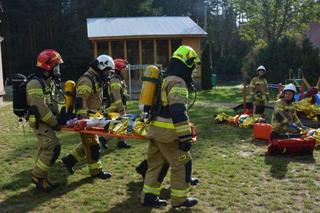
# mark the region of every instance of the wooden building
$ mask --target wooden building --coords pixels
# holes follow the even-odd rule
[[[208,35],[204,30],[188,17],[173,17],[161,16],[159,17],[124,17],[102,18],[91,18],[87,19],[87,31],[89,40],[92,42],[93,50],[93,56],[96,57],[101,54],[107,54],[115,58],[125,58],[131,65],[154,64],[161,64],[164,69],[166,67],[173,52],[182,44],[188,45],[194,48],[197,53],[201,56],[201,40]],[[201,73],[199,69],[197,76],[200,77]]]

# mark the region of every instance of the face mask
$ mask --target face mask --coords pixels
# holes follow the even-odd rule
[[[60,66],[58,63],[53,69],[53,75],[52,73],[53,78],[60,78],[61,76],[60,70]]]
[[[101,78],[102,82],[106,82],[110,80],[110,73],[107,71],[103,71],[101,74]]]
[[[52,78],[58,85],[61,81],[61,80],[60,65],[58,64],[53,68],[52,74]]]

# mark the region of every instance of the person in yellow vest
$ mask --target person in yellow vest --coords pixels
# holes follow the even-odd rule
[[[251,99],[253,103],[253,110],[254,114],[264,114],[265,104],[268,100],[268,96],[269,94],[268,89],[268,85],[267,81],[265,77],[266,72],[266,68],[262,65],[260,65],[257,69],[256,71],[257,75],[251,80],[249,88]]]
[[[115,71],[111,74],[109,82],[105,85],[107,85],[107,90],[105,90],[107,94],[104,94],[104,98],[106,98],[106,108],[105,112],[112,113],[110,112],[115,112],[121,114],[119,115],[124,115],[125,113],[127,96],[127,87],[124,80],[123,75],[122,73],[126,71],[127,69],[128,63],[126,60],[122,59],[114,59],[115,67]],[[121,149],[122,148],[131,148],[131,145],[127,143],[124,139],[120,138],[118,141],[117,147]],[[103,137],[99,137],[100,144],[106,149],[108,148],[108,142],[111,138]]]
[[[272,133],[271,137],[272,139],[283,138],[288,138],[288,134],[291,137],[300,137],[300,128],[304,128],[304,127],[301,122],[297,116],[296,111],[293,104],[294,100],[294,96],[296,92],[296,88],[294,84],[289,84],[284,87],[281,97],[276,101],[274,109],[272,116]]]
[[[107,80],[108,73],[112,70],[114,70],[114,64],[113,60],[110,56],[106,55],[100,55],[92,62],[90,64],[88,71],[83,74],[79,79],[76,85],[76,93],[75,104],[76,114],[78,118],[88,118],[90,113],[102,112],[102,83]],[[97,135],[84,134],[80,134],[82,142],[69,154],[61,159],[62,161],[70,173],[75,173],[73,168],[78,161],[85,159],[88,165],[91,176],[103,179],[111,178],[112,174],[111,173],[103,171],[102,166],[100,159],[100,147]]]
[[[197,198],[188,197],[188,193],[190,186],[192,167],[191,155],[189,151],[192,145],[192,135],[187,110],[188,90],[192,85],[192,71],[200,64],[200,60],[196,52],[189,46],[182,45],[174,52],[167,69],[161,87],[161,109],[158,115],[153,118],[148,128],[148,137],[150,140],[147,159],[148,167],[145,177],[141,199],[141,204],[145,206],[160,207],[158,206],[166,205],[166,201],[159,198],[161,186],[166,174],[162,171],[170,165],[171,170],[171,203],[173,207],[192,207],[198,203]]]
[[[63,61],[60,55],[57,51],[50,49],[46,49],[40,53],[37,59],[37,69],[34,75],[30,79],[26,86],[27,103],[29,110],[29,124],[37,138],[37,142],[38,150],[36,155],[35,164],[32,171],[32,181],[40,191],[49,192],[58,187],[58,183],[51,182],[48,177],[48,173],[51,167],[60,155],[61,146],[59,140],[53,130],[60,130],[60,128],[57,120],[58,110],[57,101],[53,99],[54,84],[53,80],[60,77],[60,65]]]

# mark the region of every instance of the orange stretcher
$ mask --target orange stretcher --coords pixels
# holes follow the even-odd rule
[[[103,129],[105,128],[97,127],[93,127],[85,129],[78,129],[70,127],[64,126],[63,126],[61,130],[63,131],[80,133],[85,134],[90,134],[102,136],[116,138],[135,139],[143,140],[147,140],[147,138],[143,136],[131,133],[126,134],[122,134],[111,132],[107,132]]]

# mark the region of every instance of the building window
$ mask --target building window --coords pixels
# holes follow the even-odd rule
[[[182,45],[182,40],[180,39],[172,39],[171,42],[171,53],[173,53],[177,48],[178,50],[178,47]]]
[[[104,41],[98,41],[97,44],[97,54],[98,56],[102,54],[108,54],[108,42]]]
[[[157,40],[157,62],[155,63],[160,64],[162,64],[163,67],[167,67],[169,58],[168,51],[169,46],[168,44],[168,40]]]
[[[111,54],[113,58],[124,58],[124,41],[112,41],[111,44],[112,50],[112,54]]]
[[[154,64],[154,51],[153,40],[142,40],[142,64]]]

